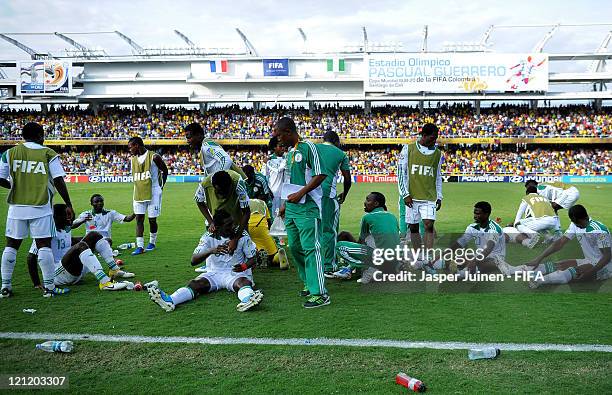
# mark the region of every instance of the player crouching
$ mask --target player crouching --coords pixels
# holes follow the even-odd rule
[[[228,248],[229,241],[234,237],[236,230],[231,215],[222,209],[215,213],[210,231],[205,233],[201,238],[192,257],[192,266],[198,265],[205,261],[207,265],[207,271],[189,282],[186,287],[182,287],[169,295],[159,289],[155,281],[147,284],[147,289],[151,300],[168,312],[173,311],[177,305],[193,299],[200,295],[213,292],[224,288],[229,291],[236,292],[240,302],[236,307],[238,311],[243,312],[248,310],[259,304],[263,298],[263,293],[252,288],[254,284],[251,269],[255,265],[256,247],[245,230],[238,242],[236,250],[232,252]]]

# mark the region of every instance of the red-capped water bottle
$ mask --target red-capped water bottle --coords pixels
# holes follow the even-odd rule
[[[425,392],[426,388],[425,384],[421,381],[415,378],[413,378],[402,372],[401,372],[396,375],[396,383],[405,387],[415,392]]]

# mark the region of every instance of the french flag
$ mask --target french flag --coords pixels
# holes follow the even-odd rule
[[[228,71],[228,61],[226,60],[217,60],[213,61],[210,61],[210,69],[211,73],[227,73]]]

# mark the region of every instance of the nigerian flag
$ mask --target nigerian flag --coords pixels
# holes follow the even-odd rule
[[[327,71],[330,72],[344,72],[345,70],[345,60],[343,59],[333,58],[335,59],[327,59]]]

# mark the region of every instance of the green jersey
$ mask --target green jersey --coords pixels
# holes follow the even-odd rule
[[[401,198],[411,196],[413,200],[434,201],[442,198],[441,193],[441,178],[440,169],[442,157],[441,151],[436,147],[432,150],[421,146],[416,142],[404,146],[400,154],[398,162],[398,185]]]
[[[370,236],[373,240],[375,248],[393,249],[400,244],[399,231],[399,226],[398,221],[394,214],[387,211],[380,207],[379,207],[366,214],[362,217],[360,234],[359,238],[360,242],[365,241],[367,242]]]
[[[320,163],[320,157],[318,152],[314,143],[307,141],[299,141],[287,154],[287,170],[289,174],[289,183],[298,186],[305,186],[313,177],[323,174]],[[286,207],[285,218],[320,218],[321,198],[322,194],[320,185],[305,196],[305,201],[302,203],[293,203],[287,202]]]
[[[42,148],[38,149],[30,148],[21,143],[4,153],[2,161],[9,165],[9,174],[13,181],[7,200],[10,205],[31,206],[43,206],[49,203],[52,193],[49,187],[50,175],[49,163],[58,156],[56,152],[47,147],[37,146]]]
[[[212,183],[212,175],[207,176],[201,183],[198,188],[195,199],[199,202],[205,202],[212,216],[219,210],[224,210],[230,214],[236,225],[241,223],[242,215],[242,209],[249,207],[249,199],[246,190],[246,186],[244,181],[239,174],[231,170],[226,170],[232,180],[232,185],[229,196],[223,198],[217,194]]]
[[[323,197],[336,198],[336,177],[339,170],[350,170],[349,159],[345,152],[330,143],[324,143],[322,144],[317,144],[316,146],[319,152],[320,158],[326,158],[321,163],[321,170],[327,176],[321,185]]]

